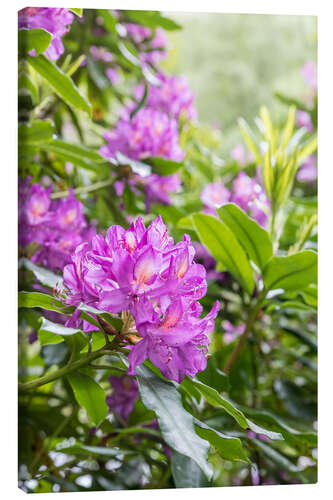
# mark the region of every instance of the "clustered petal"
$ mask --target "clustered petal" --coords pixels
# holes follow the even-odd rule
[[[184,235],[184,240],[175,244],[161,218],[155,219],[146,229],[140,216],[127,230],[120,226],[111,226],[104,237],[98,234],[88,243],[81,244],[76,250],[71,263],[64,268],[64,284],[67,290],[67,304],[78,306],[81,302],[114,314],[123,313],[129,314],[128,333],[135,333],[141,340],[131,347],[129,358],[130,363],[129,374],[135,374],[136,367],[148,358],[161,369],[164,376],[179,382],[188,374],[192,376],[206,367],[207,347],[209,343],[208,334],[214,329],[214,321],[219,309],[218,301],[206,317],[201,318],[202,308],[198,301],[205,295],[207,288],[205,268],[194,261],[195,251],[188,236]]]
[[[26,28],[31,29],[38,28],[42,28],[52,34],[52,39],[50,44],[44,54],[52,60],[57,60],[64,52],[64,47],[62,42],[62,38],[67,32],[74,19],[74,15],[67,9],[63,8],[51,8],[29,7],[23,9],[18,12],[18,24],[19,28]],[[35,55],[34,50],[31,55]]]
[[[24,247],[31,243],[38,244],[38,248],[32,257],[33,261],[54,270],[62,270],[65,264],[70,263],[72,251],[82,242],[91,238],[95,233],[94,227],[88,226],[84,215],[83,206],[75,197],[71,188],[67,198],[51,201],[51,193],[52,187],[45,188],[39,184],[30,185],[31,177],[23,181],[19,179],[19,205],[18,209],[19,229],[19,244]]]

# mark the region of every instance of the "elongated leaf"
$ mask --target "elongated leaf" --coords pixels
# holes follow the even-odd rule
[[[181,162],[177,162],[167,159],[160,157],[151,157],[146,159],[145,158],[145,163],[151,165],[153,172],[163,176],[168,176],[173,174],[177,172],[181,168],[185,165]]]
[[[64,161],[68,161],[76,165],[86,169],[95,171],[101,169],[101,163],[105,163],[105,160],[95,151],[86,147],[80,145],[74,144],[69,143],[60,139],[53,139],[53,140],[44,145],[41,145],[41,149],[47,152],[53,153]]]
[[[131,120],[145,105],[147,100],[148,92],[148,85],[147,81],[145,81],[144,86],[144,92],[141,99],[139,101],[133,110],[131,111],[130,116]]]
[[[301,162],[316,151],[318,142],[317,136],[316,136],[308,140],[307,143],[303,145],[299,153],[298,157],[298,161]]]
[[[228,436],[210,427],[202,422],[199,422],[196,418],[195,423],[196,424],[195,428],[198,435],[209,442],[216,450],[222,458],[233,461],[239,461],[250,462],[242,446],[242,444],[239,438]]]
[[[51,140],[54,132],[54,128],[52,123],[48,120],[37,120],[31,123],[22,123],[18,128],[18,134],[19,146],[25,146],[38,145],[42,143],[47,142]]]
[[[261,162],[261,158],[260,154],[259,149],[257,146],[254,135],[251,129],[247,123],[243,118],[239,118],[238,122],[244,141],[249,149],[254,155],[257,163],[260,164]]]
[[[29,74],[27,72],[23,71],[19,74],[18,81],[18,83],[19,95],[29,93],[31,96],[33,103],[36,103],[38,100],[38,90]]]
[[[126,455],[135,454],[135,451],[125,450],[115,447],[110,448],[108,447],[92,446],[84,445],[77,442],[75,445],[67,447],[61,447],[57,446],[54,448],[58,451],[72,455],[95,456],[105,457],[108,458],[112,457],[116,457],[120,455]]]
[[[104,420],[108,412],[108,407],[105,400],[106,396],[104,390],[89,376],[79,373],[73,373],[67,376],[70,383],[77,401],[87,412],[93,423],[97,426]]]
[[[131,159],[119,152],[116,152],[116,156],[117,162],[121,165],[126,165],[130,166],[134,173],[135,173],[143,177],[149,176],[151,172],[151,168],[148,164],[135,160]]]
[[[81,331],[79,329],[66,327],[48,320],[46,318],[42,318],[42,321],[40,329],[41,332],[47,332],[55,334],[60,336],[64,336],[73,335]]]
[[[206,401],[210,404],[215,407],[221,407],[230,415],[234,418],[241,427],[245,429],[249,427],[245,416],[240,410],[235,407],[232,403],[222,396],[214,389],[206,385],[201,382],[191,379],[189,379],[192,384],[202,395]]]
[[[263,452],[266,457],[270,459],[274,463],[283,469],[293,473],[298,472],[303,469],[296,466],[293,462],[283,455],[278,451],[267,444],[262,442],[258,439],[253,439],[253,441],[259,450]]]
[[[193,417],[183,408],[180,395],[175,387],[170,383],[161,379],[145,366],[141,366],[137,368],[137,376],[141,398],[147,409],[154,410],[156,413],[162,434],[167,444],[175,450],[184,455],[194,460],[210,480],[212,474],[212,470],[206,459],[208,451],[208,444],[195,433],[193,421]]]
[[[18,46],[20,54],[26,54],[31,51],[34,50],[37,55],[43,53],[48,47],[52,39],[52,34],[45,30],[46,29],[38,28],[31,29],[21,28],[18,32]]]
[[[205,475],[194,460],[188,457],[173,450],[171,454],[171,464],[172,474],[175,484],[176,488],[199,488],[211,486]]]
[[[60,301],[56,299],[51,295],[44,294],[39,292],[29,292],[21,291],[18,295],[18,308],[22,307],[31,308],[37,307],[45,309],[50,311],[54,311],[62,313],[70,313],[74,311],[74,307],[64,306]]]
[[[58,66],[43,55],[40,55],[35,57],[31,56],[27,56],[26,60],[48,83],[57,94],[69,105],[75,108],[86,112],[91,116],[91,105],[83,95],[80,92],[70,77],[69,77],[60,70]]]
[[[282,289],[286,291],[302,290],[311,284],[316,284],[317,280],[317,254],[310,250],[306,250],[289,256],[277,256],[272,258],[267,265],[264,271],[263,277],[265,286],[267,290],[278,289]]]
[[[55,289],[62,289],[63,285],[63,280],[61,276],[59,276],[51,271],[42,267],[38,266],[32,262],[25,258],[21,258],[18,263],[19,270],[22,266],[23,267],[33,272],[37,280],[42,284]]]
[[[257,222],[252,219],[242,210],[236,204],[226,204],[217,210],[219,217],[233,232],[254,263],[262,270],[273,255],[273,248],[272,243],[268,234]]]
[[[116,34],[117,32],[116,28],[117,20],[111,13],[109,10],[103,9],[98,9],[98,13],[103,19],[105,28],[111,33]]]
[[[295,122],[296,110],[296,106],[292,105],[289,110],[288,112],[288,116],[283,133],[282,138],[281,147],[284,148],[286,147],[292,136],[294,130]]]
[[[253,272],[250,264],[245,252],[232,231],[227,225],[211,216],[202,214],[193,214],[192,218],[195,230],[199,236],[201,241],[207,248],[214,258],[220,263],[224,265],[226,269],[237,278],[250,295],[252,294],[254,286]]]

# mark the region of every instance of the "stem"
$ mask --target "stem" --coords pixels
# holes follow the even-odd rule
[[[44,376],[32,381],[24,383],[19,384],[19,392],[26,392],[51,382],[85,366],[94,360],[105,355],[109,355],[111,351],[110,348],[116,347],[111,343],[98,350],[93,352],[78,360],[61,368],[55,372]]]
[[[234,364],[252,329],[252,328],[262,304],[263,299],[264,299],[266,294],[263,290],[259,295],[257,299],[257,303],[251,313],[248,317],[245,330],[231,354],[224,368],[224,373],[229,374]]]
[[[110,185],[113,183],[113,180],[114,179],[110,178],[103,181],[96,182],[96,183],[74,189],[73,192],[76,196],[77,195],[94,191],[101,189]],[[69,194],[69,190],[65,190],[65,191],[56,192],[51,194],[51,199],[56,199],[64,197],[67,197]]]

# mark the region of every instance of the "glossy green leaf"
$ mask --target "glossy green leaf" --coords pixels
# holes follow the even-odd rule
[[[279,467],[283,469],[293,473],[298,472],[303,469],[298,467],[288,458],[278,451],[267,444],[258,439],[252,439],[258,449],[268,458]]]
[[[227,460],[249,462],[249,460],[242,446],[241,440],[239,438],[228,436],[210,427],[202,422],[199,422],[196,418],[195,422],[196,426],[195,426],[197,434],[201,437],[209,442],[216,450],[221,457]]]
[[[273,248],[272,243],[268,234],[256,221],[251,218],[242,210],[236,205],[232,203],[227,203],[217,210],[218,214],[220,218],[232,231],[236,236],[238,240],[248,254],[251,260],[262,270],[273,255]]]
[[[55,92],[58,95],[70,106],[79,110],[82,110],[91,115],[91,106],[87,99],[81,94],[71,78],[62,72],[58,66],[43,55],[40,55],[35,57],[31,56],[27,56],[27,61],[35,70],[39,74],[45,79]]]
[[[37,120],[31,123],[22,123],[18,128],[18,135],[19,147],[39,145],[43,143],[51,140],[53,136],[54,130],[53,124],[48,120]]]
[[[137,23],[150,28],[154,29],[160,26],[161,27],[166,30],[172,31],[181,29],[181,26],[173,20],[169,18],[162,16],[159,12],[155,11],[147,11],[129,10],[131,11],[126,11],[126,15],[132,22]]]
[[[199,214],[194,214],[192,217],[194,227],[201,241],[207,248],[212,255],[218,262],[223,264],[228,271],[239,281],[249,294],[252,294],[254,287],[253,271],[246,254],[243,248],[230,228],[224,223],[209,215]]]
[[[27,72],[23,71],[19,74],[18,81],[18,85],[19,95],[25,94],[28,93],[31,95],[32,100],[34,104],[37,103],[38,99],[38,90],[35,84],[30,76]]]
[[[185,165],[181,162],[177,162],[161,157],[151,157],[144,160],[148,165],[151,165],[153,172],[159,175],[166,176],[172,175],[177,172],[181,168]]]
[[[214,389],[196,380],[191,379],[190,381],[194,386],[201,394],[208,403],[215,407],[222,407],[227,413],[233,417],[242,428],[246,429],[249,427],[245,416],[242,412],[238,409],[228,400],[222,396]]]
[[[104,420],[108,412],[108,407],[105,400],[106,398],[105,391],[90,377],[81,373],[72,373],[67,376],[70,383],[77,401],[86,411],[93,423],[97,426]]]
[[[309,249],[304,251],[287,256],[275,256],[267,265],[264,271],[263,278],[265,286],[267,290],[280,289],[287,291],[301,290],[306,288],[309,284],[316,284],[317,280],[317,254]]]
[[[197,435],[194,429],[193,418],[183,407],[181,400],[181,396],[173,384],[163,380],[156,375],[146,366],[141,366],[136,369],[140,395],[143,402],[147,409],[155,411],[158,419],[160,429],[167,444],[172,448],[182,454],[194,460],[210,480],[213,471],[207,461],[208,444]]]
[[[261,158],[260,154],[259,149],[257,146],[255,138],[253,133],[251,129],[247,123],[243,118],[239,118],[238,122],[243,139],[247,146],[254,155],[257,163],[260,164],[261,162]]]
[[[27,54],[31,51],[34,50],[37,55],[43,53],[48,47],[52,39],[52,34],[45,30],[46,29],[38,28],[30,29],[22,28],[18,30],[18,46],[20,54]]]
[[[60,301],[56,299],[51,295],[44,294],[39,292],[29,292],[21,291],[18,295],[18,308],[22,307],[31,308],[37,307],[52,311],[68,313],[74,311],[74,307],[64,306]]]
[[[298,159],[300,163],[317,150],[318,140],[317,136],[313,136],[315,137],[310,138],[302,147],[299,152]]]
[[[205,476],[202,471],[194,460],[188,457],[173,450],[171,453],[171,466],[173,479],[175,484],[176,488],[198,488],[209,487],[210,483]]]
[[[46,319],[47,318],[42,318],[42,321],[40,329],[41,332],[47,332],[63,336],[73,335],[81,331],[79,329],[66,327],[60,324],[55,323]]]
[[[58,157],[65,161],[68,161],[80,167],[90,170],[97,171],[101,169],[101,163],[105,163],[105,161],[99,154],[99,153],[89,148],[76,144],[72,144],[67,142],[60,139],[53,139],[53,140],[44,145],[41,145],[41,149],[47,152],[55,154]]]

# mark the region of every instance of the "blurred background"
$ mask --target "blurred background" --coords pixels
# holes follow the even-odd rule
[[[226,153],[240,140],[237,118],[242,115],[249,123],[256,116],[261,105],[266,105],[277,119],[285,115],[287,109],[273,94],[277,91],[302,101],[307,97],[308,89],[299,70],[307,60],[317,60],[316,46],[317,38],[317,18],[309,16],[183,13],[166,13],[183,26],[182,30],[168,33],[170,44],[170,55],[163,65],[164,69],[173,73],[182,73],[188,77],[190,87],[196,96],[196,101],[200,121],[215,126],[223,132],[223,149]]]

